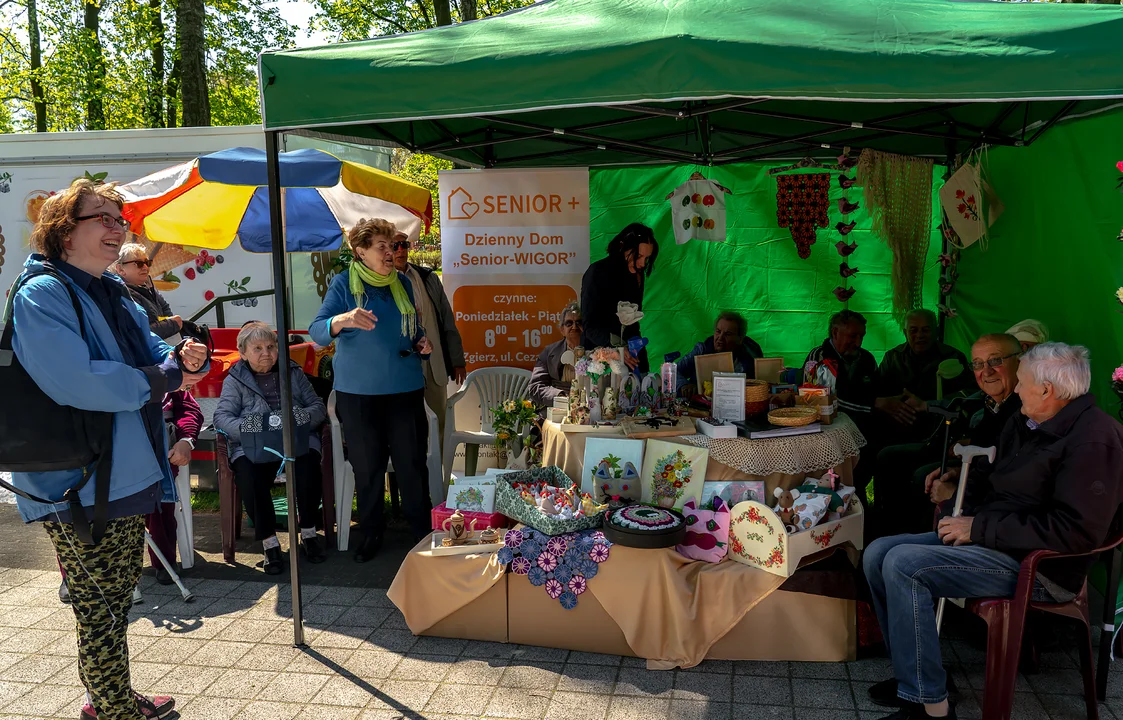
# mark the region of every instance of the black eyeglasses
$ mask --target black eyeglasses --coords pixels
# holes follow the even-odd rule
[[[120,263],[122,265],[135,264],[138,268],[143,267],[149,267],[152,265],[152,261],[148,259],[139,259],[137,260],[131,260]]]
[[[970,364],[971,369],[975,372],[982,371],[985,367],[996,368],[1000,366],[1008,359],[1022,355],[1021,351],[1000,357],[990,358],[984,362],[985,361],[972,361]]]
[[[107,229],[113,230],[119,227],[122,231],[126,232],[130,231],[130,222],[121,217],[117,217],[108,213],[97,213],[92,215],[79,216],[74,219],[78,222],[93,219],[99,219],[101,225]]]
[[[395,252],[399,249],[403,248],[408,250],[411,249],[411,242],[407,240],[408,241],[399,241],[392,243],[391,247]]]
[[[567,320],[562,323],[562,327],[570,327],[583,326],[583,322],[580,320],[574,320],[570,319],[572,320]]]

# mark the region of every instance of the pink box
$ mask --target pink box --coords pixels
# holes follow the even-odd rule
[[[473,520],[477,521],[475,530],[483,530],[489,528],[504,528],[512,526],[512,520],[498,512],[489,513],[462,511],[466,521],[466,526],[470,527]],[[445,503],[441,504],[431,510],[431,519],[432,529],[436,531],[443,530],[442,523],[454,513],[448,509]]]

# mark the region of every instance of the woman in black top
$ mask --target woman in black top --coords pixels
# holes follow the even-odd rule
[[[624,228],[609,244],[607,257],[591,264],[583,276],[580,301],[585,323],[582,343],[586,349],[613,345],[612,336],[621,336],[621,326],[617,313],[618,302],[631,302],[642,308],[645,282],[654,267],[659,248],[652,229],[640,223],[633,223]],[[630,368],[648,371],[647,353],[643,350],[637,359],[625,354],[625,361]],[[640,335],[639,322],[624,328],[622,342]]]

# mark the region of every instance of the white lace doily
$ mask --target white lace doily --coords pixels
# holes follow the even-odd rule
[[[822,426],[822,432],[804,435],[754,440],[742,437],[725,439],[714,439],[701,434],[683,437],[683,441],[708,449],[712,460],[751,475],[763,476],[778,472],[792,475],[819,471],[840,464],[847,458],[858,455],[860,449],[868,443],[853,421],[845,414],[839,413],[832,424]]]

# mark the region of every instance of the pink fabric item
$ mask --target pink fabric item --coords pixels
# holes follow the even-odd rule
[[[728,508],[719,496],[714,495],[712,502],[712,509],[698,509],[693,498],[684,505],[683,512],[687,522],[686,536],[682,544],[675,547],[678,553],[691,559],[714,563],[719,562],[727,553],[731,516]]]

